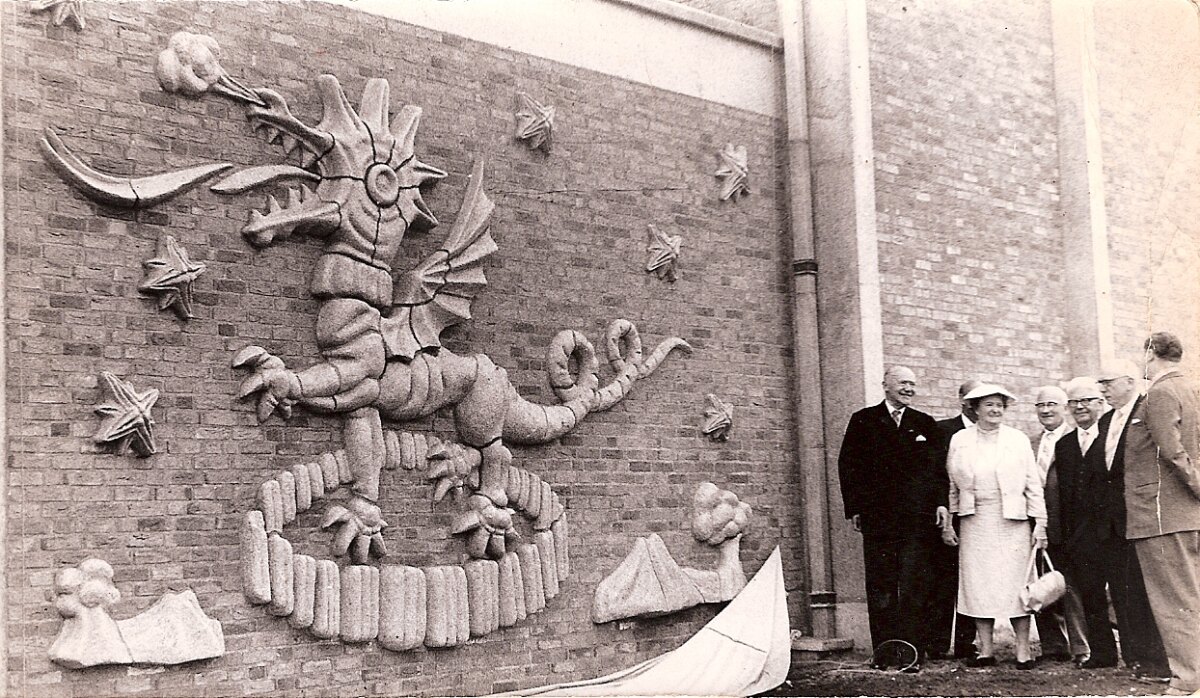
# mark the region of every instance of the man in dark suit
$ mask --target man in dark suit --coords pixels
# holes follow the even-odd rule
[[[1200,390],[1178,370],[1184,349],[1177,336],[1159,331],[1145,341],[1143,359],[1151,384],[1144,400],[1131,414],[1126,436],[1125,459],[1125,501],[1127,516],[1126,536],[1134,541],[1150,603],[1170,663],[1171,677],[1167,695],[1187,695],[1200,690]]]
[[[958,547],[943,545],[934,550],[933,569],[933,586],[929,618],[934,644],[930,649],[930,655],[936,658],[945,654],[948,648],[951,655],[956,658],[974,657],[975,624],[973,620],[955,613],[958,578]],[[950,439],[959,431],[973,424],[976,420],[975,410],[962,397],[981,384],[979,380],[970,380],[960,385],[958,392],[962,414],[936,422],[942,434],[942,450],[938,460],[944,469]]]
[[[869,619],[873,646],[877,648],[887,640],[904,640],[917,649],[917,663],[908,671],[918,671],[931,638],[925,612],[928,605],[930,559],[934,548],[941,545],[940,528],[948,523],[948,480],[944,466],[939,460],[942,449],[935,419],[911,407],[916,387],[915,374],[906,367],[890,367],[883,380],[885,399],[880,404],[860,410],[851,417],[839,454],[839,473],[845,515],[862,534]],[[887,662],[876,659],[877,666]]]
[[[1080,665],[1089,655],[1082,600],[1065,564],[1067,556],[1062,554],[1061,525],[1059,519],[1059,494],[1057,470],[1054,466],[1055,446],[1062,437],[1073,430],[1074,426],[1067,418],[1067,394],[1058,386],[1046,385],[1036,391],[1035,406],[1041,430],[1030,437],[1031,443],[1042,478],[1048,523],[1048,545],[1046,556],[1055,563],[1065,578],[1067,588],[1063,598],[1040,611],[1035,617],[1038,629],[1042,659],[1073,661]]]
[[[1106,406],[1100,385],[1091,378],[1075,378],[1067,387],[1068,400],[1077,428],[1062,437],[1055,446],[1054,466],[1058,475],[1060,536],[1070,577],[1078,589],[1083,605],[1091,657],[1080,665],[1086,669],[1113,667],[1117,665],[1117,649],[1108,610],[1107,586],[1113,598],[1119,620],[1123,618],[1125,609],[1123,566],[1118,540],[1124,537],[1124,511],[1121,473],[1113,474],[1106,463],[1105,452],[1106,433],[1099,422]]]
[[[1133,542],[1125,539],[1126,518],[1124,492],[1125,454],[1130,417],[1144,400],[1140,393],[1140,371],[1130,361],[1114,361],[1105,366],[1097,378],[1106,401],[1113,409],[1100,417],[1099,428],[1104,435],[1106,471],[1096,471],[1085,475],[1081,488],[1091,487],[1100,492],[1111,524],[1098,548],[1096,559],[1110,567],[1106,574],[1120,634],[1120,647],[1123,660],[1143,682],[1166,683],[1170,677],[1167,657],[1152,613]]]

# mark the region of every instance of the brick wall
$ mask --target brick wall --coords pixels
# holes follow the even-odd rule
[[[1181,0],[1149,4],[1125,2],[1099,3],[1096,9],[1096,60],[1114,313],[1117,355],[1136,359],[1149,332],[1168,329],[1181,337],[1185,347],[1185,362],[1195,368],[1200,345],[1200,237],[1200,117],[1196,116],[1200,93],[1200,24],[1194,4]]]
[[[1008,422],[1026,430],[1037,428],[1030,399],[1033,387],[1068,378],[1062,300],[1065,290],[1058,211],[1056,129],[1049,3],[1005,2],[967,5],[949,0],[922,0],[902,3],[868,3],[874,144],[885,363],[909,364],[921,382],[918,405],[940,417],[957,413],[957,386],[970,376],[1001,382],[1023,399]]]
[[[694,487],[705,479],[736,492],[754,507],[754,531],[743,543],[743,561],[752,573],[780,543],[795,615],[803,595],[790,388],[787,256],[776,177],[777,124],[775,120],[327,5],[179,3],[90,5],[87,31],[53,28],[24,4],[3,3],[3,26],[9,438],[7,572],[9,689],[13,695],[476,694],[595,676],[634,664],[677,646],[715,613],[707,607],[656,620],[594,626],[588,618],[593,590],[643,534],[659,532],[682,565],[709,567],[716,555],[691,539],[686,520]],[[489,285],[474,304],[474,320],[445,334],[451,350],[491,355],[527,399],[551,403],[542,355],[554,332],[576,327],[598,343],[608,321],[622,316],[637,323],[648,346],[676,334],[696,346],[692,357],[673,355],[623,403],[544,448],[513,448],[518,463],[550,482],[568,506],[573,575],[545,612],[459,649],[402,653],[316,640],[243,599],[236,528],[262,480],[340,445],[340,419],[306,414],[257,426],[250,405],[234,400],[240,378],[228,366],[235,350],[259,343],[299,368],[315,362],[315,304],[306,289],[319,244],[297,238],[256,253],[238,234],[261,195],[217,196],[202,187],[165,204],[136,213],[90,203],[70,190],[41,159],[36,142],[50,124],[84,160],[108,172],[139,176],[216,159],[247,166],[282,162],[282,152],[252,135],[239,108],[216,97],[192,100],[162,93],[152,73],[155,56],[179,29],[209,34],[221,42],[225,70],[249,85],[274,87],[308,124],[321,118],[312,79],[334,73],[355,105],[369,76],[389,79],[393,112],[408,102],[424,108],[417,153],[452,174],[425,194],[442,225],[429,234],[411,233],[401,253],[409,266],[436,247],[453,221],[474,159],[487,158],[486,187],[497,206],[491,229],[501,251],[486,263]],[[112,614],[123,619],[147,608],[164,592],[192,588],[206,612],[224,625],[226,656],[164,671],[114,667],[71,672],[49,663],[46,652],[62,623],[50,603],[54,573],[91,555],[112,562],[122,597]],[[430,503],[430,485],[401,470],[385,471],[381,488],[392,562],[414,565],[460,563],[463,543],[447,534],[457,507]],[[159,453],[146,460],[100,453],[91,443],[102,369],[162,393],[155,409]],[[185,324],[137,292],[142,263],[168,233],[209,269],[197,282],[196,317]],[[547,158],[511,140],[513,94],[521,89],[558,109],[554,152]],[[717,201],[716,153],[728,140],[749,147],[754,194],[736,204]],[[684,238],[681,279],[671,286],[644,272],[647,221]],[[714,392],[737,407],[733,438],[713,445],[698,432],[705,392]],[[298,551],[329,558],[318,506],[287,530]],[[452,417],[440,414],[399,428],[453,438]]]

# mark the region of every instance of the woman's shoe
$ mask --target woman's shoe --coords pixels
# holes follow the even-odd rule
[[[1016,669],[1021,670],[1029,670],[1033,669],[1036,665],[1036,660],[1032,659],[1024,661],[1016,661]]]
[[[977,668],[992,667],[996,666],[996,659],[992,656],[983,657],[979,656],[971,657],[964,660],[964,665],[970,668]]]

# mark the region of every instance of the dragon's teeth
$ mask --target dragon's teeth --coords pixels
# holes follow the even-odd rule
[[[255,209],[251,209],[249,217],[248,225],[253,225],[262,221],[265,217],[263,213]]]
[[[281,145],[285,152],[289,154],[295,149],[298,143],[297,139],[287,134],[282,134],[281,141]]]
[[[301,167],[306,168],[311,167],[316,161],[318,159],[316,154],[306,148],[302,148],[300,152]]]
[[[298,195],[301,202],[307,201],[313,192],[306,186],[301,182],[298,186]]]
[[[275,197],[272,195],[268,195],[267,198],[268,209],[268,213],[276,213],[282,210],[282,208]]]
[[[291,208],[300,205],[302,202],[302,194],[296,189],[288,188],[287,208]]]

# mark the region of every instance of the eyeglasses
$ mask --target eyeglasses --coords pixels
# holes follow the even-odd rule
[[[1087,398],[1076,399],[1072,399],[1067,401],[1068,406],[1073,408],[1079,406],[1085,405],[1094,401],[1103,399],[1099,397],[1085,397]]]

